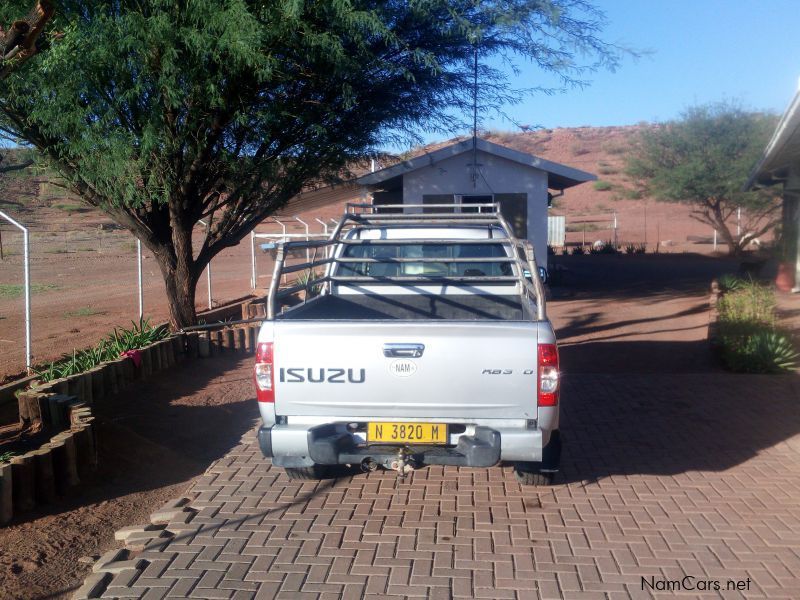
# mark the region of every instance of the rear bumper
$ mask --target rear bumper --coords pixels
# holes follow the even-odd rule
[[[460,435],[457,444],[449,446],[413,445],[406,447],[406,455],[414,465],[446,465],[476,467],[490,467],[502,461],[540,463],[542,470],[557,471],[560,454],[560,441],[556,432],[528,429],[495,428],[486,426],[476,426],[471,435]],[[365,445],[347,431],[343,424],[326,424],[317,426],[299,425],[276,425],[270,428],[262,427],[258,434],[259,444],[264,455],[271,458],[276,466],[294,467],[321,465],[358,464],[369,460],[386,465],[396,460],[403,446],[380,444]]]

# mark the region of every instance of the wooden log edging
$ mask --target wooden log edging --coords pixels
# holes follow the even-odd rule
[[[178,334],[154,343],[140,350],[140,362],[138,368],[132,358],[126,357],[104,363],[86,372],[46,383],[17,393],[23,426],[32,430],[49,432],[49,440],[39,447],[0,465],[0,527],[11,521],[14,515],[54,501],[61,496],[65,496],[97,467],[97,448],[93,423],[92,406],[118,393],[137,381],[146,379],[155,373],[178,364],[197,351],[197,335],[192,346],[186,334]]]

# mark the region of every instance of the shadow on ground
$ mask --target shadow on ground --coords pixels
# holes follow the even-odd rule
[[[553,299],[558,300],[584,299],[590,298],[598,301],[631,298],[635,298],[643,303],[653,303],[679,294],[696,295],[707,295],[711,279],[726,273],[737,273],[740,260],[692,254],[646,255],[599,255],[550,257],[549,269],[561,271],[558,281],[553,283]]]
[[[93,409],[98,446],[99,467],[97,472],[86,477],[79,488],[52,506],[20,515],[14,522],[30,520],[46,514],[54,515],[77,507],[184,482],[201,473],[215,460],[222,457],[253,429],[258,413],[255,401],[251,399],[252,385],[248,370],[243,367],[253,359],[231,356],[207,360],[188,361],[177,367],[159,373],[146,382],[136,383],[119,395],[94,404]]]
[[[741,464],[765,450],[791,440],[800,434],[800,378],[796,375],[743,375],[720,372],[667,375],[605,375],[583,374],[565,378],[562,406],[562,433],[564,444],[560,481],[595,481],[609,476],[638,474],[676,475],[693,471],[724,471]],[[658,343],[649,348],[646,343],[636,345],[634,350],[650,357],[682,351],[679,345]],[[795,441],[794,454],[800,449],[800,443]]]

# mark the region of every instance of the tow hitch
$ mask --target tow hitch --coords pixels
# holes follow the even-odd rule
[[[404,479],[407,473],[411,472],[413,469],[413,459],[409,452],[407,447],[403,447],[399,449],[396,460],[391,461],[390,466],[391,469],[397,471],[398,479]]]

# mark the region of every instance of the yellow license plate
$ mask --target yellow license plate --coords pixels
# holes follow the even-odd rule
[[[368,442],[381,443],[399,443],[414,444],[418,443],[437,444],[444,444],[448,443],[447,428],[445,424],[403,422],[369,422],[368,426],[367,437]]]

